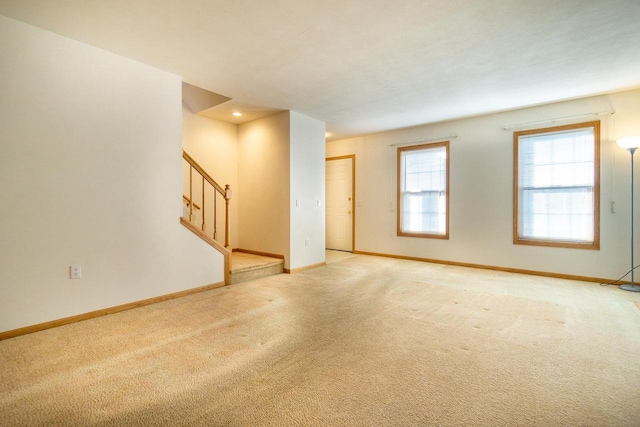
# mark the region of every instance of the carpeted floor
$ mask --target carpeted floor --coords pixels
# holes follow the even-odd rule
[[[0,342],[0,426],[100,425],[341,426],[640,426],[640,295],[594,284],[358,255],[298,274],[273,276]]]

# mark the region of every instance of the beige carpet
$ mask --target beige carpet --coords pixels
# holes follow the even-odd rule
[[[639,295],[593,284],[373,257],[357,256],[298,274],[274,276],[0,342],[0,426],[131,425],[311,426],[315,425],[392,426],[640,426],[640,324]]]

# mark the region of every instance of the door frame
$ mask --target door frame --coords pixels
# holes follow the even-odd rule
[[[355,245],[356,239],[356,202],[355,204],[356,196],[356,157],[354,153],[349,155],[345,155],[332,157],[328,157],[324,160],[326,165],[326,162],[336,160],[351,159],[352,173],[352,186],[351,190],[352,194],[351,206],[352,216],[352,227],[351,246],[352,248],[351,253],[356,253],[356,249]],[[326,229],[325,231],[325,241],[326,239]],[[325,219],[326,217],[326,210],[325,212]]]

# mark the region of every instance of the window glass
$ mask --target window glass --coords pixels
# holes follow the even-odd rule
[[[398,235],[448,238],[448,160],[449,142],[436,143],[402,148],[398,148]]]
[[[599,121],[581,124],[514,133],[514,156],[515,172],[514,183],[515,243],[576,247],[597,248],[598,244],[599,176]]]

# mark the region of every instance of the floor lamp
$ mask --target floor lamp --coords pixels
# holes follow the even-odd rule
[[[634,204],[634,169],[633,156],[637,148],[640,147],[640,136],[635,136],[633,137],[628,137],[617,140],[617,144],[621,147],[628,150],[631,155],[631,281],[630,285],[623,285],[619,288],[626,291],[640,292],[640,286],[636,286],[634,282]]]

